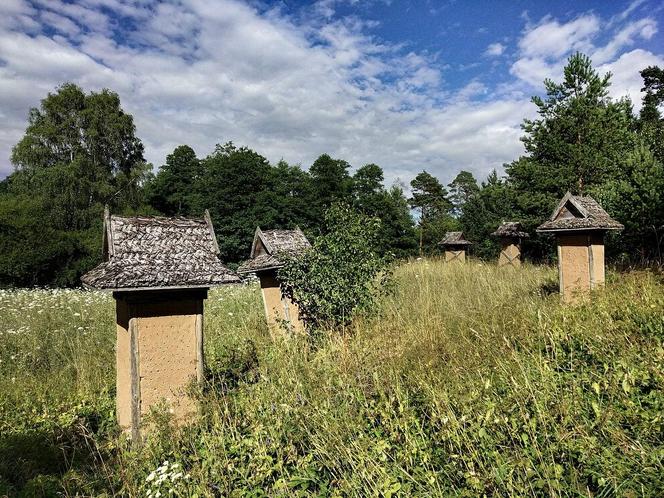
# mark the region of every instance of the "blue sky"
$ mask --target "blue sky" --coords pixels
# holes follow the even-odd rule
[[[3,0],[0,4],[0,179],[10,172],[9,152],[24,132],[29,108],[64,81],[73,81],[89,91],[107,87],[119,93],[124,109],[134,115],[138,135],[146,145],[146,158],[158,168],[175,146],[187,142],[202,157],[227,140],[254,148],[274,162],[282,159],[308,167],[323,151],[348,160],[355,168],[372,161],[384,167],[388,182],[406,183],[423,168],[449,182],[460,169],[472,170],[479,178],[522,154],[520,123],[535,112],[529,96],[541,92],[544,77],[559,79],[566,58],[576,50],[589,54],[601,72],[613,72],[612,96],[629,96],[639,107],[641,82],[638,71],[649,65],[664,66],[663,3],[649,0],[627,2],[425,1],[320,0],[316,2],[242,2],[234,0],[180,0],[166,3],[147,0]]]

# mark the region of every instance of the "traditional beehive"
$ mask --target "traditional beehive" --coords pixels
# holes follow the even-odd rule
[[[443,246],[445,251],[445,261],[448,262],[456,261],[461,262],[465,262],[467,247],[472,243],[464,239],[463,233],[459,231],[455,231],[453,232],[447,232],[443,238],[439,243],[439,245]]]
[[[497,238],[501,247],[501,251],[498,262],[498,267],[506,266],[519,267],[521,264],[521,240],[529,237],[529,234],[523,230],[520,222],[504,222],[491,235]]]
[[[103,246],[103,262],[81,278],[86,287],[113,291],[116,302],[117,368],[117,417],[119,425],[130,432],[134,441],[140,441],[141,418],[157,403],[165,401],[177,420],[184,421],[197,408],[184,391],[192,379],[203,380],[203,302],[211,285],[239,282],[239,278],[221,263],[213,228],[208,212],[202,219],[152,217],[127,217],[111,216],[107,209],[104,215]]]
[[[311,247],[303,232],[298,228],[291,230],[261,230],[259,226],[256,230],[251,249],[250,258],[238,268],[238,273],[255,273],[259,278],[267,322],[272,334],[284,328],[293,332],[299,332],[304,330],[297,305],[281,292],[280,285],[277,275],[277,270],[283,266],[283,256],[297,256]]]
[[[588,196],[574,196],[568,191],[553,212],[550,219],[537,228],[537,232],[555,234],[557,241],[560,292],[564,302],[571,302],[586,294],[591,290],[603,285],[605,280],[604,247],[604,235],[609,230],[623,230],[623,225],[611,218],[594,199]]]

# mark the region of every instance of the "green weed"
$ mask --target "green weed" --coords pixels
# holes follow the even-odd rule
[[[585,303],[564,308],[557,294],[546,291],[555,285],[555,269],[525,265],[519,270],[474,262],[452,266],[433,259],[402,264],[395,272],[395,293],[381,298],[380,313],[355,320],[344,335],[332,334],[314,344],[302,337],[272,341],[265,326],[258,288],[251,286],[213,290],[206,304],[205,325],[209,383],[199,392],[201,415],[188,426],[175,428],[166,413],[156,413],[152,433],[140,450],[132,450],[114,425],[114,327],[112,298],[104,294],[73,291],[17,291],[0,293],[0,494],[32,496],[74,495],[197,496],[662,496],[664,485],[664,281],[649,272],[609,275],[609,285]]]

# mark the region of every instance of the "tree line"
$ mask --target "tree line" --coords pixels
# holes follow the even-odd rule
[[[132,116],[124,112],[117,94],[109,90],[87,93],[73,83],[65,83],[30,111],[25,136],[12,148],[13,173],[0,183],[0,285],[77,285],[79,276],[99,262],[101,255],[101,221],[104,204],[115,213],[199,217],[205,208],[211,212],[223,260],[233,266],[247,257],[255,227],[284,228],[299,226],[312,238],[323,232],[326,209],[339,202],[380,221],[375,251],[397,258],[437,252],[437,243],[447,230],[462,230],[473,245],[475,255],[493,259],[499,250],[490,235],[502,221],[521,221],[530,233],[547,217],[565,191],[594,196],[626,229],[621,235],[609,237],[606,250],[614,260],[639,263],[661,261],[661,245],[664,232],[664,121],[660,110],[664,101],[664,70],[654,66],[642,70],[644,98],[638,115],[627,97],[615,100],[608,96],[611,74],[599,75],[586,55],[576,54],[569,59],[561,82],[544,81],[545,97],[532,97],[539,116],[523,123],[525,154],[505,166],[503,177],[494,171],[481,182],[463,169],[448,186],[424,170],[411,180],[409,197],[401,185],[386,186],[381,166],[369,163],[352,171],[349,162],[323,153],[306,169],[282,160],[274,165],[253,149],[227,142],[201,158],[188,144],[176,147],[156,173],[145,160],[143,144],[136,134]],[[552,240],[536,235],[524,244],[524,256],[540,261],[552,258]]]

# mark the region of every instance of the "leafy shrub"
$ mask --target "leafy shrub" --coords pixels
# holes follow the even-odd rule
[[[223,392],[233,389],[241,382],[252,381],[257,374],[258,360],[256,345],[251,339],[239,340],[233,337],[229,344],[214,344],[206,349],[206,376],[211,386]]]
[[[378,256],[374,250],[381,220],[363,215],[344,205],[334,205],[325,214],[326,233],[316,239],[311,250],[297,258],[290,258],[279,272],[283,292],[298,304],[301,317],[310,328],[322,327],[337,328],[347,325],[356,315],[374,308],[378,294],[387,282],[388,275],[384,259]]]

